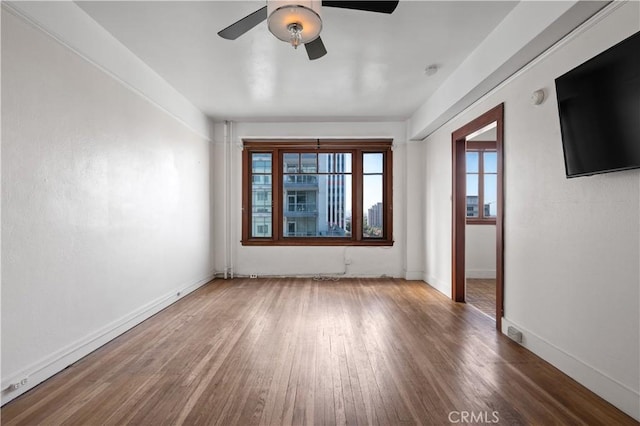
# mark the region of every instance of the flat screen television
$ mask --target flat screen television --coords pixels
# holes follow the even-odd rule
[[[559,77],[555,81],[560,121],[566,173],[567,177],[576,177],[636,168],[640,168],[640,31]]]

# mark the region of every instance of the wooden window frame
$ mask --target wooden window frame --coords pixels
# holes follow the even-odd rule
[[[286,140],[256,139],[244,139],[242,159],[242,237],[241,244],[247,246],[393,246],[393,174],[392,139],[343,140],[307,139]],[[285,237],[283,228],[283,182],[282,155],[286,152],[295,152],[332,153],[343,152],[352,154],[352,198],[351,237]],[[251,231],[251,191],[252,187],[251,176],[251,157],[252,153],[270,153],[272,157],[272,237],[251,237]],[[380,238],[363,237],[363,169],[362,158],[364,153],[383,153],[383,234]]]
[[[497,152],[497,143],[494,141],[466,141],[466,152],[479,152],[478,161],[478,217],[473,217],[465,216],[466,224],[473,225],[496,225],[496,217],[484,217],[484,178],[485,174],[484,169],[484,152]]]

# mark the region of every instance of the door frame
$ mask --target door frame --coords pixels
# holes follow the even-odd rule
[[[501,332],[501,320],[504,315],[503,301],[504,285],[504,269],[503,246],[504,237],[503,222],[504,215],[503,166],[503,136],[504,104],[502,103],[456,130],[452,134],[452,171],[453,185],[452,208],[452,299],[457,302],[465,302],[465,237],[466,215],[466,168],[465,159],[467,135],[479,130],[495,121],[497,123],[496,131],[497,171],[498,176],[497,183],[496,249],[496,329]]]

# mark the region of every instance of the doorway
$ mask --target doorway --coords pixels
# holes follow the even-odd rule
[[[488,250],[495,250],[495,310],[496,328],[501,331],[501,319],[503,315],[503,292],[504,288],[503,277],[504,266],[503,261],[503,219],[504,215],[503,188],[503,127],[504,105],[500,104],[452,133],[453,208],[452,233],[452,298],[457,302],[466,302],[468,293],[467,285],[466,258],[467,226],[475,224],[495,225],[495,244]],[[486,282],[477,282],[481,287],[474,287],[474,292],[488,286]],[[476,160],[476,165],[467,168],[467,158],[471,162]],[[476,186],[467,193],[467,183],[468,179],[471,187]],[[495,179],[495,194],[490,188],[491,184]],[[478,303],[486,303],[486,300]]]

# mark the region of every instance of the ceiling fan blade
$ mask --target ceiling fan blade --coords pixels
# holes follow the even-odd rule
[[[267,19],[267,8],[265,5],[264,7],[254,12],[222,30],[217,34],[221,37],[230,40],[234,40],[248,31],[263,21]]]
[[[304,44],[309,58],[310,60],[314,60],[322,57],[327,53],[326,49],[320,37],[317,37],[316,39],[310,42]]]
[[[400,1],[329,1],[322,0],[322,6],[334,7],[367,11],[391,14],[396,8],[399,2]]]

